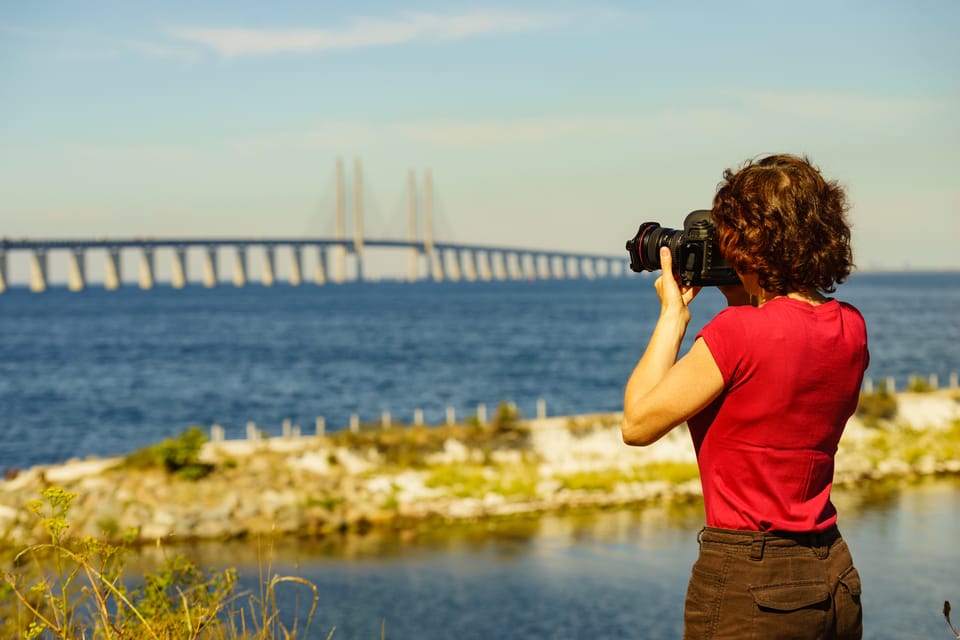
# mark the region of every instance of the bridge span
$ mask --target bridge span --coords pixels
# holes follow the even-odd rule
[[[288,281],[292,286],[311,281],[317,284],[342,283],[347,280],[348,255],[354,267],[353,281],[364,281],[364,252],[366,248],[396,249],[407,253],[406,281],[477,281],[621,276],[626,274],[626,258],[599,254],[436,241],[433,232],[432,178],[429,169],[425,172],[422,205],[419,201],[414,172],[408,175],[408,234],[406,239],[366,238],[364,232],[360,162],[354,163],[353,238],[346,237],[346,202],[342,161],[336,163],[335,231],[332,237],[260,237],[8,238],[0,236],[0,294],[10,287],[8,256],[19,251],[29,255],[29,289],[35,292],[45,291],[49,285],[49,256],[56,251],[67,255],[67,285],[71,291],[81,291],[88,287],[87,264],[90,253],[104,254],[103,286],[112,291],[124,283],[122,252],[139,253],[138,285],[145,290],[157,285],[157,253],[168,253],[171,265],[169,285],[181,289],[189,283],[188,253],[200,255],[203,286],[214,287],[221,283],[219,269],[221,253],[232,254],[232,283],[242,287],[249,282],[248,253],[261,253],[260,282],[267,287],[278,280],[276,265],[278,253],[286,254]],[[423,237],[417,237],[418,219],[422,209]]]
[[[35,292],[46,291],[49,281],[49,253],[56,251],[66,252],[68,257],[67,285],[71,291],[81,291],[87,287],[87,260],[90,253],[102,252],[105,257],[103,286],[110,290],[119,288],[124,281],[120,257],[122,251],[135,251],[140,253],[138,282],[141,289],[149,289],[156,285],[156,253],[167,250],[172,261],[170,286],[183,289],[188,283],[187,251],[198,251],[202,257],[202,284],[208,288],[221,284],[218,255],[221,251],[233,254],[232,283],[242,287],[249,282],[248,253],[253,249],[262,253],[261,284],[270,286],[277,282],[277,249],[285,249],[289,259],[288,282],[294,286],[310,281],[317,284],[342,283],[347,279],[347,255],[352,256],[356,271],[353,279],[363,280],[363,251],[347,241],[328,238],[156,238],[134,239],[111,238],[107,239],[0,239],[0,294],[9,288],[8,254],[19,251],[28,252],[30,265],[29,288]],[[364,247],[405,249],[410,253],[406,280],[467,281],[610,277],[624,274],[625,259],[593,254],[466,244],[409,242],[400,240],[364,239]],[[305,270],[305,258],[312,259],[312,274]],[[419,262],[426,259],[425,275]]]

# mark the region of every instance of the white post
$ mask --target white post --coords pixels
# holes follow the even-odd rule
[[[225,434],[224,429],[221,425],[217,424],[213,424],[211,427],[211,442],[216,443],[223,442],[225,438]]]
[[[958,373],[954,372],[949,375],[949,387],[952,389],[956,389],[960,384],[960,379],[958,379]]]
[[[351,414],[350,419],[350,431],[354,433],[358,433],[360,425],[359,418],[357,414]]]
[[[454,407],[448,406],[446,409],[446,424],[451,425],[455,424],[456,420]]]
[[[896,392],[896,387],[895,378],[891,376],[886,378],[886,393],[892,394]]]
[[[537,415],[538,419],[542,419],[546,418],[546,403],[544,399],[538,399],[537,404]]]
[[[477,407],[477,419],[480,425],[487,425],[487,411],[485,403],[480,403]]]
[[[424,421],[424,414],[422,408],[417,408],[414,412],[414,424],[418,426],[423,425]]]
[[[315,435],[318,437],[325,437],[325,418],[321,417],[317,417],[315,421]]]
[[[873,380],[869,378],[865,378],[863,382],[863,393],[868,395],[874,392]]]
[[[246,424],[246,434],[247,440],[251,442],[255,442],[259,440],[259,434],[256,428],[255,422],[249,420]]]
[[[381,426],[384,430],[390,428],[391,424],[391,415],[389,411],[383,411],[381,415]]]
[[[292,424],[290,419],[287,418],[282,421],[282,437],[286,439],[290,438],[292,434]]]
[[[935,372],[929,375],[929,385],[933,391],[939,389],[938,376]]]

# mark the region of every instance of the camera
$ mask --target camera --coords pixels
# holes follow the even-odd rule
[[[652,271],[662,269],[659,253],[661,247],[668,247],[672,256],[675,274],[684,286],[711,286],[739,284],[740,280],[736,273],[728,264],[719,249],[716,239],[716,229],[708,210],[695,210],[685,217],[682,231],[663,227],[655,222],[646,222],[641,225],[636,235],[625,244],[630,256],[630,267],[633,272]]]

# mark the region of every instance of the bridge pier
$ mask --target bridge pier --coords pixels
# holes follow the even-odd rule
[[[510,279],[515,280],[520,280],[523,276],[522,271],[521,258],[519,253],[513,250],[508,256],[508,270]]]
[[[537,275],[536,254],[529,253],[521,254],[522,273],[525,279],[530,280],[537,280]]]
[[[0,293],[4,293],[8,289],[7,280],[8,263],[7,256],[5,251],[0,250]]]
[[[235,287],[245,287],[247,280],[247,255],[245,246],[237,246],[235,249],[235,256],[233,276],[232,280]]]
[[[563,258],[560,256],[549,256],[546,268],[550,270],[550,276],[557,280],[559,280],[567,277],[566,269],[564,269]]]
[[[444,269],[442,253],[433,248],[428,255],[428,261],[430,265],[432,277],[435,282],[440,282],[444,280]]]
[[[595,266],[593,260],[587,258],[581,259],[581,263],[580,267],[582,275],[585,278],[591,280],[596,278]]]
[[[30,263],[31,271],[29,286],[30,290],[37,293],[45,291],[47,287],[47,277],[48,263],[47,252],[44,250],[33,250],[31,253]]]
[[[416,246],[411,246],[408,251],[407,281],[411,283],[418,281],[418,264],[419,252]]]
[[[106,290],[116,290],[121,286],[122,280],[122,265],[120,259],[120,249],[115,247],[108,247],[106,253],[105,267],[104,286]]]
[[[537,273],[537,278],[543,280],[550,279],[552,274],[551,273],[550,256],[545,254],[535,254],[534,258],[535,262],[535,269]]]
[[[212,288],[216,286],[218,282],[217,257],[217,249],[212,246],[207,248],[204,254],[204,268],[203,285],[207,288]]]
[[[185,287],[187,282],[186,259],[186,249],[180,245],[174,248],[172,260],[171,286],[176,289],[181,289]]]
[[[327,275],[327,253],[326,248],[322,246],[317,246],[317,258],[315,284],[319,285],[323,285],[326,283]]]
[[[501,251],[491,252],[491,266],[494,280],[502,281],[507,279],[507,264],[505,252]]]
[[[68,261],[68,289],[75,292],[83,290],[86,286],[85,277],[85,251],[82,249],[71,249]]]
[[[480,280],[485,281],[490,281],[492,278],[492,272],[490,252],[486,250],[475,252],[477,263],[477,269]]]
[[[154,252],[153,248],[149,247],[144,247],[141,253],[140,262],[139,285],[141,289],[146,290],[152,289],[155,283]]]
[[[461,249],[459,252],[460,259],[463,266],[464,277],[466,281],[473,282],[477,280],[476,250]]]
[[[447,274],[447,278],[451,281],[457,282],[461,280],[461,269],[459,261],[459,252],[455,249],[447,249],[442,252],[443,254]]]
[[[291,253],[291,271],[289,281],[290,286],[299,286],[302,282],[302,262],[301,247],[298,245],[294,245],[290,247]]]
[[[264,260],[263,264],[262,285],[266,287],[274,286],[275,282],[275,250],[273,245],[267,245],[263,247],[263,256]]]

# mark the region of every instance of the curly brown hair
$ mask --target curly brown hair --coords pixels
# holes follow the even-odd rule
[[[748,160],[737,172],[726,168],[714,199],[711,214],[717,228],[718,245],[725,258],[739,273],[756,273],[762,289],[782,295],[811,287],[826,293],[836,291],[836,284],[844,282],[853,267],[849,225],[846,218],[848,208],[844,191],[835,181],[827,181],[806,157],[778,154],[756,161]]]

